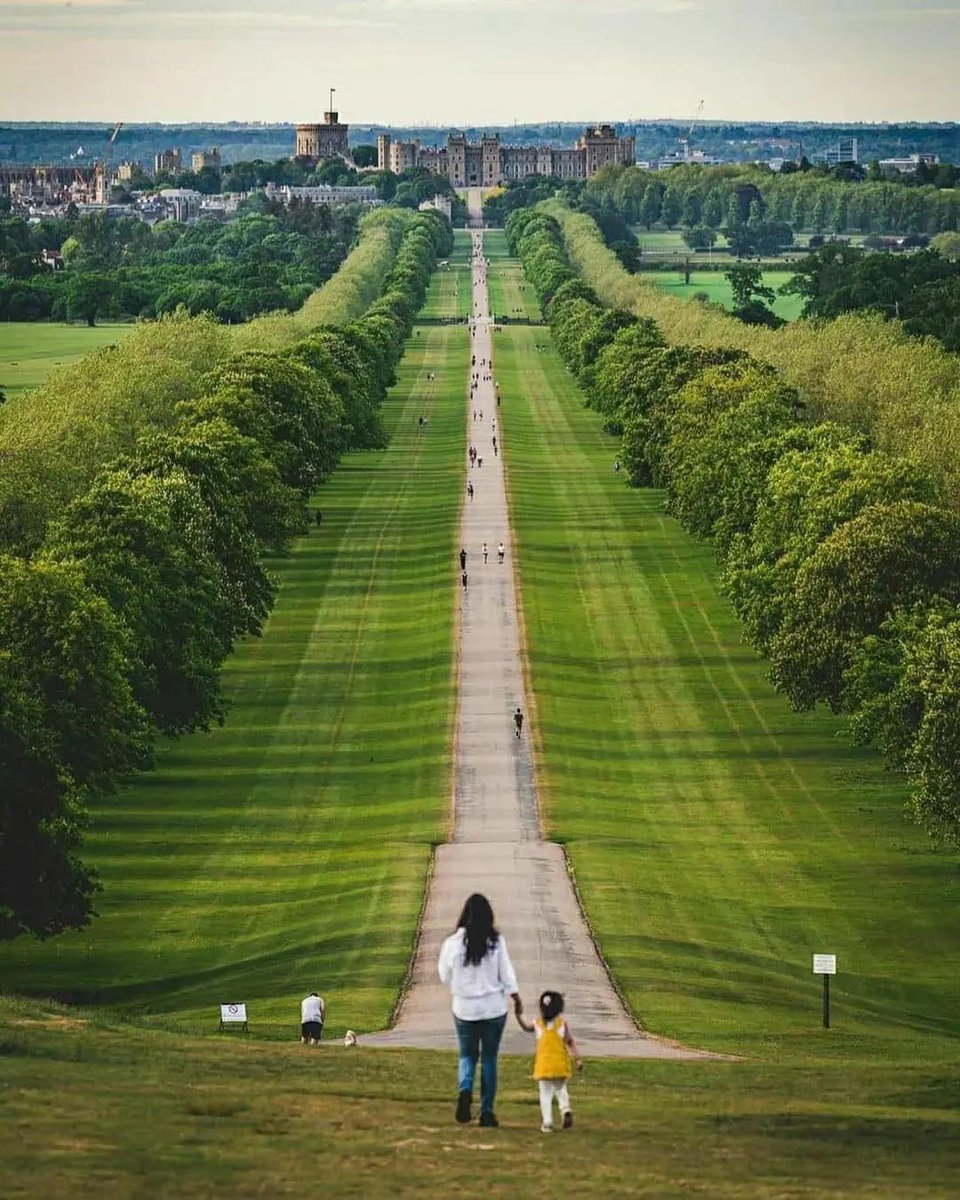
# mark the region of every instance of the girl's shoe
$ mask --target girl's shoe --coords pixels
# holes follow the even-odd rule
[[[471,1122],[471,1093],[466,1090],[461,1090],[458,1097],[455,1118],[458,1123],[465,1124]]]
[[[572,1111],[568,1110],[563,1115],[562,1127],[566,1130],[572,1128],[573,1124],[573,1118]]]
[[[551,1133],[555,1130],[552,1124],[543,1123],[541,1127],[541,1133]]]

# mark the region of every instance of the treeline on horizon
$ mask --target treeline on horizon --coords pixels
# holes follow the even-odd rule
[[[928,122],[884,124],[740,121],[698,121],[693,142],[696,148],[727,158],[754,155],[768,157],[786,151],[789,158],[801,149],[810,157],[836,145],[841,137],[858,136],[861,161],[917,153],[936,153],[948,161],[960,162],[960,124]],[[151,165],[155,154],[174,145],[187,154],[217,145],[226,161],[290,155],[294,142],[294,124],[250,125],[239,123],[135,123],[121,129],[112,152],[114,161],[129,159]],[[553,142],[571,146],[586,125],[604,120],[636,138],[638,158],[653,158],[678,148],[680,138],[686,138],[691,120],[617,120],[615,113],[573,121],[457,126],[468,138],[477,139],[484,133],[497,132],[505,143]],[[86,151],[84,161],[91,163],[99,156],[112,130],[108,123],[9,123],[0,124],[0,163],[23,162],[71,163],[79,145]],[[405,140],[419,139],[427,146],[441,143],[452,126],[440,122],[432,126],[350,124],[350,145],[374,144],[380,132]],[[349,112],[341,109],[341,117],[349,123]],[[314,118],[321,121],[322,101]]]
[[[676,300],[624,271],[590,218],[554,200],[510,215],[507,238],[539,296],[559,350],[607,430],[621,438],[621,455],[631,485],[663,488],[667,509],[691,532],[714,543],[722,586],[743,623],[746,640],[770,661],[772,683],[801,711],[821,703],[846,716],[854,740],[875,746],[912,783],[908,811],[937,842],[956,848],[960,843],[960,498],[957,468],[960,436],[960,373],[955,359],[931,343],[912,343],[907,358],[895,325],[849,316],[816,328],[805,321],[779,331],[750,329],[729,316]],[[872,385],[891,371],[896,377],[886,395],[876,396]],[[814,388],[803,362],[822,375]]]
[[[334,469],[344,450],[383,445],[380,409],[437,258],[452,250],[452,229],[443,215],[382,208],[364,218],[358,243],[337,274],[295,314],[272,315],[233,329],[183,311],[135,330],[125,342],[54,374],[42,388],[11,400],[0,412],[0,936],[46,937],[88,923],[99,883],[79,854],[90,802],[151,765],[156,740],[207,728],[225,718],[220,669],[238,639],[259,634],[274,602],[276,584],[266,568],[266,557],[285,553],[306,527],[306,501]]]

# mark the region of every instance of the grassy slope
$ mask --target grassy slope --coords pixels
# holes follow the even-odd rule
[[[612,967],[636,1014],[653,1030],[727,1051],[802,1059],[813,1050],[841,1058],[934,1061],[955,1054],[960,1025],[954,1001],[960,934],[950,918],[959,888],[955,858],[933,852],[901,815],[901,790],[875,759],[846,745],[829,715],[794,715],[766,681],[764,665],[742,644],[734,615],[718,591],[711,553],[661,513],[659,494],[627,490],[611,471],[616,446],[582,404],[574,383],[553,352],[534,352],[535,330],[505,329],[497,341],[497,365],[525,618],[538,709],[541,775],[549,828],[567,842],[588,912]],[[834,1028],[828,1039],[818,1034],[818,982],[810,974],[813,951],[838,953]]]
[[[94,327],[22,322],[0,323],[0,389],[9,397],[39,386],[51,371],[101,347],[119,341],[135,327],[131,324],[101,324]]]
[[[464,327],[431,327],[412,340],[384,414],[393,438],[387,451],[350,454],[315,501],[323,509],[323,527],[298,543],[290,559],[275,565],[283,586],[264,636],[241,645],[225,669],[225,690],[233,704],[225,728],[172,745],[161,755],[158,770],[99,807],[84,855],[103,870],[102,914],[89,930],[39,945],[19,942],[0,952],[0,971],[8,989],[50,991],[177,1019],[190,1028],[208,1027],[219,1001],[247,1000],[258,1033],[286,1035],[299,1016],[295,1001],[313,984],[329,998],[331,1027],[373,1028],[387,1020],[407,964],[432,843],[442,837],[449,798],[452,703],[453,575],[465,431],[462,399],[469,343]],[[421,412],[430,420],[425,433],[417,428]]]

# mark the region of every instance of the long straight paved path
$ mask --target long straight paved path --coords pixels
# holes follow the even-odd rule
[[[454,926],[466,896],[481,890],[490,900],[514,962],[528,1014],[545,987],[563,991],[570,1020],[584,1054],[629,1057],[696,1057],[698,1052],[679,1049],[639,1033],[619,999],[592,942],[570,881],[561,847],[542,840],[527,725],[521,738],[515,737],[512,715],[518,705],[526,712],[507,499],[502,456],[494,453],[493,438],[502,438],[491,360],[493,349],[482,232],[473,231],[473,355],[478,381],[469,399],[468,436],[483,462],[466,470],[475,494],[463,507],[461,546],[467,551],[468,586],[462,597],[453,840],[437,850],[409,986],[393,1030],[363,1038],[365,1044],[452,1048],[455,1043],[448,991],[438,983],[436,967],[440,944]],[[509,1052],[531,1053],[531,1038],[521,1031],[510,1014],[502,1048]],[[480,193],[471,193],[471,214],[476,218]],[[506,552],[501,564],[497,551],[502,540]],[[481,553],[484,541],[489,549],[486,563]]]

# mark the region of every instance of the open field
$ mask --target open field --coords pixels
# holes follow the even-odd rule
[[[538,331],[512,328],[498,336],[496,372],[503,392],[502,423],[537,717],[542,796],[549,830],[566,843],[585,905],[606,956],[635,1014],[653,1031],[717,1050],[801,1062],[811,1053],[836,1056],[837,1064],[952,1060],[960,1033],[954,998],[960,931],[947,919],[956,886],[956,858],[933,851],[901,814],[903,792],[875,757],[847,746],[829,714],[795,715],[767,683],[764,664],[741,641],[734,613],[718,592],[711,552],[662,513],[657,492],[628,490],[612,470],[616,444],[582,403],[571,377],[554,354],[533,351]],[[819,982],[811,975],[811,953],[836,952],[835,1030],[819,1032]]]
[[[68,325],[21,322],[0,323],[0,388],[8,397],[39,386],[51,371],[103,346],[115,343],[124,337],[135,327],[131,324],[100,324],[92,328],[82,325]]]
[[[448,266],[435,272],[431,280],[430,286],[420,316],[432,318],[444,316],[468,317],[470,313],[471,296],[470,247],[469,233],[465,230],[455,230],[455,248],[448,261]]]
[[[692,272],[689,285],[685,283],[683,272],[658,272],[650,272],[646,277],[673,294],[688,300],[700,292],[706,292],[711,301],[722,305],[729,310],[733,307],[732,287],[722,272]],[[781,296],[778,289],[792,277],[791,271],[764,271],[763,283],[778,293],[772,305],[774,312],[783,319],[789,321],[799,318],[803,307],[803,298],[793,295]]]
[[[316,500],[324,523],[275,566],[283,586],[263,638],[242,644],[226,666],[225,691],[233,706],[223,729],[181,740],[163,751],[156,771],[99,805],[84,856],[103,870],[100,916],[89,929],[42,945],[19,942],[0,952],[0,974],[7,988],[48,991],[177,1021],[192,1029],[209,1028],[219,1001],[247,1000],[257,1035],[287,1036],[298,1020],[297,1000],[312,986],[321,986],[330,1003],[330,1027],[371,1028],[387,1020],[408,962],[432,843],[443,835],[449,801],[455,544],[460,506],[469,338],[465,327],[426,327],[412,339],[384,413],[392,439],[386,451],[349,454]]]
[[[454,1055],[441,1053],[269,1045],[238,1035],[200,1039],[106,1023],[102,1015],[73,1014],[0,1000],[0,1156],[5,1200],[111,1200],[146,1195],[204,1200],[299,1196],[320,1189],[325,1197],[552,1197],[575,1200],[588,1196],[749,1200],[878,1200],[946,1200],[955,1196],[960,1164],[960,1127],[955,1066],[873,1064],[853,1073],[818,1064],[789,1070],[763,1063],[590,1062],[571,1088],[576,1124],[571,1132],[543,1138],[527,1058],[502,1058],[498,1131],[458,1126],[453,1121]]]

